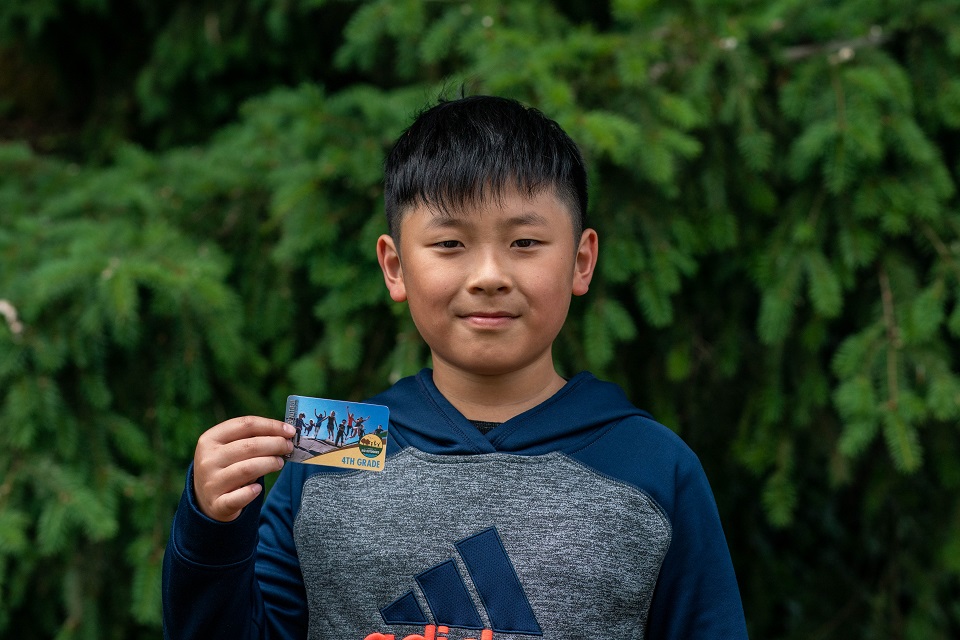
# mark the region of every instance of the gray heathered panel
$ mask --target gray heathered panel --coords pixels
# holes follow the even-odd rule
[[[492,525],[497,529],[546,638],[643,638],[648,608],[659,569],[670,542],[670,524],[658,506],[644,492],[601,475],[560,454],[533,457],[498,454],[466,456],[436,456],[409,449],[388,460],[384,472],[312,476],[305,485],[295,535],[311,613],[310,639],[362,640],[370,633],[394,634],[398,640],[409,634],[424,632],[422,627],[385,625],[378,610],[412,589],[428,618],[431,614],[413,576],[446,560],[453,558],[485,624],[490,622],[454,544]],[[480,632],[450,629],[449,639],[479,638]],[[496,633],[496,640],[532,640],[527,636]]]

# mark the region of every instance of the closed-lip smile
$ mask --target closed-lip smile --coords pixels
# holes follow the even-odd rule
[[[511,320],[517,317],[517,315],[506,311],[471,311],[459,315],[459,317],[478,327],[488,327],[493,328],[502,326],[506,324]]]
[[[490,318],[511,317],[515,317],[514,314],[504,311],[474,311],[465,313],[460,317],[471,317]]]

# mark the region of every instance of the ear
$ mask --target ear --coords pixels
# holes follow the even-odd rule
[[[406,300],[406,293],[399,253],[392,237],[385,234],[379,237],[377,243],[377,256],[391,299],[396,302],[402,302]]]
[[[573,281],[572,293],[578,296],[586,294],[593,276],[598,257],[598,236],[595,230],[587,228],[582,233],[577,251]]]

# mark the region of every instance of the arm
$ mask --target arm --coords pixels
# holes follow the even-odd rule
[[[235,520],[224,523],[209,518],[200,512],[192,489],[193,469],[191,465],[188,480],[175,516],[163,563],[163,625],[165,638],[232,638],[241,639],[265,637],[260,631],[263,623],[261,596],[254,578],[254,551],[257,540],[257,522],[262,501],[259,497]]]
[[[647,493],[662,510],[670,523],[670,543],[659,570],[647,617],[646,640],[746,640],[747,634],[740,594],[712,490],[697,456],[673,431],[641,414],[618,422],[600,438],[575,452],[574,458],[606,475],[628,483]]]
[[[291,486],[282,473],[261,516],[263,481],[256,476],[281,465],[276,452],[290,450],[288,425],[264,419],[239,419],[221,424],[202,435],[173,524],[164,559],[162,594],[165,638],[239,639],[304,637],[306,627],[306,613],[298,562],[292,539],[292,501],[283,495]],[[289,602],[300,602],[299,611],[290,610]]]
[[[662,566],[650,608],[647,637],[651,639],[675,639],[694,638],[708,640],[746,640],[747,634],[738,585],[713,495],[699,461],[694,458],[675,468],[675,496],[669,516],[672,523],[672,541]]]

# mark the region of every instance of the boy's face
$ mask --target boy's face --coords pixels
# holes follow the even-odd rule
[[[570,212],[550,189],[530,198],[508,190],[500,202],[493,198],[454,216],[421,206],[406,212],[401,222],[399,250],[390,236],[380,236],[377,253],[392,300],[407,301],[414,323],[431,350],[435,369],[452,368],[461,373],[480,375],[503,375],[538,366],[553,372],[552,344],[564,323],[572,295],[582,295],[587,291],[597,259],[597,234],[590,228],[575,240]]]

